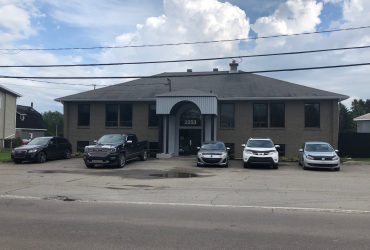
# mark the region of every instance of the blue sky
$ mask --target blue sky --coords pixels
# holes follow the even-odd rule
[[[50,48],[67,47],[118,46],[133,44],[144,44],[199,41],[240,38],[248,36],[286,34],[370,25],[370,0],[233,0],[229,1],[219,0],[138,0],[88,0],[84,1],[72,0],[59,1],[47,0],[0,0],[0,48]],[[246,42],[157,48],[68,51],[1,52],[0,65],[43,64],[96,63],[214,57],[328,48],[366,45],[370,44],[370,29],[365,30],[285,38],[264,39]],[[346,105],[354,98],[370,98],[370,89],[366,85],[369,78],[368,67],[346,69],[267,74],[266,75],[308,86],[352,96]],[[37,69],[0,69],[2,75],[67,76],[145,75],[155,74],[165,71],[185,71],[188,67],[196,71],[206,71],[216,67],[226,71],[229,61],[213,61],[182,64],[148,65],[112,67],[85,68]],[[264,58],[243,60],[240,64],[240,70],[258,70],[276,68],[302,67],[367,62],[370,54],[367,50],[292,56]],[[23,95],[18,100],[18,104],[29,105],[32,101],[38,111],[56,110],[62,111],[62,105],[54,101],[55,98],[90,90],[92,86],[71,86],[32,82],[23,80],[0,79],[0,84]],[[106,85],[122,82],[119,80],[49,80],[55,82]]]

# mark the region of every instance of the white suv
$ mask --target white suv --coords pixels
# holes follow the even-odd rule
[[[274,169],[278,169],[279,154],[275,148],[279,148],[279,145],[275,145],[271,139],[267,138],[249,138],[246,144],[241,144],[244,148],[243,155],[244,168],[248,168],[250,165],[257,164],[271,165]]]

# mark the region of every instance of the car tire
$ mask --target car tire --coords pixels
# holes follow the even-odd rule
[[[126,158],[124,154],[120,154],[117,161],[117,167],[122,168],[125,166],[126,162]]]
[[[148,157],[148,154],[146,150],[144,150],[141,155],[140,158],[141,161],[146,161]]]
[[[64,157],[62,158],[66,159],[70,159],[71,157],[71,151],[68,149],[66,149],[64,153]]]
[[[94,166],[94,164],[89,163],[85,162],[85,166],[88,168],[93,168]]]
[[[47,158],[47,156],[45,152],[43,151],[42,151],[38,153],[37,157],[37,161],[38,163],[42,163],[46,162]]]
[[[334,168],[334,171],[340,171],[340,167],[336,167],[338,168]]]
[[[249,164],[245,162],[243,164],[244,169],[245,168],[249,168]]]
[[[16,164],[19,164],[23,161],[21,160],[20,160],[16,159],[18,160],[14,160],[12,161]]]
[[[279,167],[278,163],[274,164],[272,166],[273,169],[278,169]]]
[[[196,166],[199,167],[201,167],[201,165],[197,162]]]

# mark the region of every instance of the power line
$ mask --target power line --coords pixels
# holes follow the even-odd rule
[[[231,42],[252,40],[274,38],[283,37],[287,37],[305,35],[317,34],[347,31],[366,29],[370,28],[370,24],[369,26],[365,26],[344,28],[335,29],[309,32],[296,33],[290,34],[285,34],[265,36],[258,36],[242,38],[230,39],[210,40],[206,41],[184,42],[172,43],[150,44],[133,45],[115,46],[103,46],[81,47],[72,47],[50,48],[0,48],[0,51],[50,51],[73,50],[85,50],[108,49],[116,49],[133,48],[154,47],[173,46],[186,45],[207,44],[214,43]]]
[[[357,46],[347,47],[333,48],[313,50],[297,51],[286,52],[270,53],[262,54],[242,55],[219,57],[188,59],[172,60],[150,61],[124,62],[112,63],[101,63],[79,64],[59,64],[37,65],[0,65],[0,68],[45,68],[66,67],[85,67],[108,66],[131,65],[146,64],[150,64],[173,63],[192,62],[201,61],[205,61],[220,60],[240,58],[251,58],[260,57],[277,56],[292,55],[314,53],[318,53],[335,51],[350,50],[363,49],[370,48],[370,45],[363,46]]]
[[[111,76],[89,77],[64,77],[66,76],[61,77],[41,76],[16,76],[0,75],[0,78],[9,79],[77,79],[81,80],[98,79],[124,79],[147,78],[171,78],[194,77],[214,76],[219,75],[240,75],[245,74],[268,73],[281,72],[300,71],[322,69],[327,69],[340,68],[351,67],[366,66],[370,65],[370,61],[366,63],[349,64],[337,65],[319,66],[313,67],[291,68],[281,69],[259,70],[255,71],[240,71],[236,73],[221,72],[205,73],[181,74],[172,75],[168,74],[163,74],[148,76]]]

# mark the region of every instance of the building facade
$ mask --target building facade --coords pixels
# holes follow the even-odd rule
[[[47,129],[46,128],[41,114],[33,108],[33,103],[31,103],[31,106],[17,105],[16,126],[16,137],[18,137],[22,139],[32,139],[38,137],[45,136],[45,134]]]
[[[21,96],[19,94],[4,87],[0,85],[0,149],[5,148],[5,141],[15,138],[16,118],[16,104],[17,98]]]
[[[148,140],[153,145],[158,145],[160,154],[165,157],[191,154],[195,154],[202,142],[222,139],[232,150],[235,158],[242,158],[242,145],[250,137],[270,137],[275,143],[280,145],[280,155],[288,157],[296,157],[299,148],[304,141],[314,140],[327,141],[336,147],[338,139],[338,102],[347,98],[347,96],[303,86],[255,74],[248,74],[236,70],[237,65],[232,63],[229,71],[193,72],[189,70],[185,73],[165,73],[125,83],[56,99],[63,103],[65,120],[64,133],[73,145],[73,151],[81,150],[87,145],[106,133],[134,133],[143,140]]]
[[[357,117],[353,119],[356,123],[357,131],[357,133],[370,133],[370,113],[367,113],[367,114]]]

